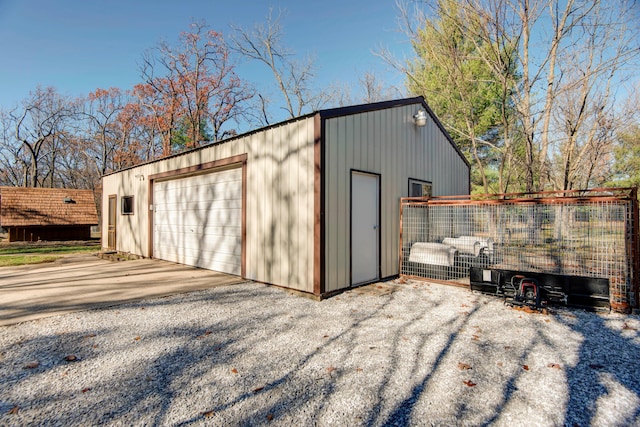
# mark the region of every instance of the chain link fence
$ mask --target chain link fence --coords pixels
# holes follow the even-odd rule
[[[469,285],[470,268],[552,274],[609,279],[609,306],[619,311],[627,311],[631,308],[638,308],[638,275],[639,266],[637,189],[604,189],[576,191],[440,197],[428,198],[403,198],[401,202],[401,226],[400,275],[428,279],[461,285]]]

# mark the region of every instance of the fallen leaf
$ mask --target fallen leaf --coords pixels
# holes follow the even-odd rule
[[[504,349],[507,350],[511,349],[513,347],[511,346],[505,346]]]
[[[338,369],[334,367],[328,367],[327,370],[329,374],[331,374]]]
[[[140,336],[136,336],[134,339],[134,341],[138,341],[142,338]]]
[[[75,362],[79,360],[76,355],[68,355],[66,356],[65,356],[64,360],[68,362]]]
[[[503,363],[502,362],[498,362],[497,365],[497,366],[502,367],[503,365]]]
[[[470,380],[467,380],[462,382],[469,387],[473,387],[477,385],[478,384],[474,383]]]
[[[522,365],[522,368],[527,371],[529,370],[529,366],[527,365]]]
[[[212,410],[209,411],[201,412],[201,415],[206,418],[209,418],[213,416],[214,415],[214,411]]]
[[[86,387],[88,388],[83,388],[82,391],[82,393],[85,393],[91,390],[91,388],[90,388]]]
[[[264,385],[263,387],[259,387],[253,390],[253,392],[254,394],[259,392],[263,390],[264,389]]]
[[[13,408],[8,411],[8,414],[14,415],[18,413],[20,409],[18,406],[14,406]]]
[[[274,417],[274,415],[272,414],[267,414],[266,418],[268,421],[272,421]]]
[[[141,310],[145,310],[145,307],[141,307]]]
[[[550,319],[545,319],[546,324],[547,323],[550,323]]]
[[[472,339],[477,341],[478,339],[479,341],[479,336],[474,334],[473,336],[472,334]]]
[[[323,338],[329,338],[329,336],[328,335],[324,335]]]
[[[461,307],[465,308],[466,307],[470,307],[466,304],[462,303],[461,306]]]
[[[356,372],[362,372],[363,370],[363,369],[358,367],[357,369],[356,367]]]
[[[237,374],[238,372],[236,368],[232,368],[234,369],[231,369],[231,371],[233,374]]]
[[[33,362],[29,362],[22,368],[25,369],[34,369],[38,367],[39,366],[39,362],[37,361],[31,361]]]
[[[547,366],[547,367],[557,369],[561,369],[561,366],[559,364],[553,363],[549,363]]]
[[[462,370],[468,370],[472,369],[471,365],[467,364],[468,363],[459,362],[458,364],[458,368]]]
[[[85,336],[84,338],[91,338],[96,337],[96,334],[92,334],[94,333],[86,335]]]

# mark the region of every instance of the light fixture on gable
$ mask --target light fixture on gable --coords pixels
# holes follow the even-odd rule
[[[420,127],[424,127],[426,125],[427,121],[427,115],[425,111],[421,109],[413,116],[413,120],[416,126]]]

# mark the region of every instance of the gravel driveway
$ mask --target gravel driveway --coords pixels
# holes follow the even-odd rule
[[[507,307],[500,300],[450,286],[413,282],[402,284],[391,282],[353,290],[320,303],[260,284],[246,283],[37,320],[0,328],[0,425],[282,425],[286,426],[477,425],[607,426],[640,425],[640,317],[615,314],[598,314],[561,309],[547,315],[530,314]]]

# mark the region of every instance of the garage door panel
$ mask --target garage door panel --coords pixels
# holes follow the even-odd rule
[[[217,209],[204,209],[192,210],[188,209],[182,210],[178,209],[174,210],[156,211],[156,217],[162,224],[166,224],[176,226],[182,225],[188,227],[223,227],[227,226],[232,227],[238,227],[238,219],[242,214],[242,208],[235,208],[225,209],[219,208]]]
[[[235,181],[233,184],[233,188],[219,189],[217,191],[213,189],[208,189],[208,191],[191,191],[187,192],[176,189],[161,193],[159,197],[154,197],[157,203],[164,205],[171,206],[188,204],[197,205],[199,200],[207,200],[214,203],[221,200],[232,200],[241,201],[242,197],[242,189],[237,187],[242,181]]]
[[[204,227],[200,226],[180,225],[175,225],[175,232],[158,230],[157,233],[161,238],[163,240],[168,238],[173,235],[192,234],[199,235],[204,234],[215,237],[230,236],[234,236],[239,239],[241,235],[241,227],[233,226],[208,226]]]
[[[161,204],[160,202],[156,202],[160,212],[172,212],[181,211],[192,212],[220,211],[225,211],[231,208],[232,209],[241,210],[242,206],[242,198],[234,199],[225,199],[212,201],[205,205],[196,201],[195,198],[190,201],[178,203],[169,203]]]
[[[228,254],[241,255],[241,238],[234,236],[217,236],[209,235],[204,238],[193,233],[185,233],[180,235],[176,234],[160,233],[157,236],[162,240],[158,245],[158,250],[163,251],[165,247],[170,251],[178,250],[172,248],[181,248],[192,249],[198,251],[203,251],[218,252]]]
[[[240,274],[242,247],[242,174],[240,168],[154,183],[154,257],[185,264],[235,274]]]
[[[228,256],[224,257],[218,256],[214,258],[205,253],[200,253],[191,251],[188,253],[173,253],[169,252],[165,253],[163,259],[171,258],[170,261],[193,266],[237,275],[241,275],[241,268],[240,264],[236,262],[236,258],[232,256]]]
[[[178,257],[187,257],[195,259],[200,259],[203,264],[210,262],[222,262],[232,264],[237,264],[237,260],[241,252],[241,248],[227,248],[230,252],[225,252],[217,250],[211,250],[193,249],[165,246],[162,252],[164,255]]]

